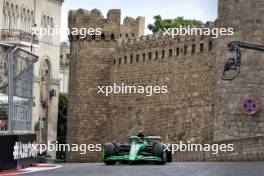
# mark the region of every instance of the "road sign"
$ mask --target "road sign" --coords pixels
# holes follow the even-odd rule
[[[248,115],[252,115],[256,114],[259,108],[258,102],[255,98],[251,97],[246,97],[242,102],[241,107],[243,112]]]

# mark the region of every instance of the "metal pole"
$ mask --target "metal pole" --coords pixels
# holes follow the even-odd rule
[[[13,55],[12,51],[9,51],[8,54],[8,125],[9,133],[12,134],[13,134],[13,121],[14,111],[13,94]]]

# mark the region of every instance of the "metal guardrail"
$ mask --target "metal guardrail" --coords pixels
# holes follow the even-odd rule
[[[39,44],[39,40],[37,35],[33,35],[32,33],[26,32],[22,30],[16,29],[1,29],[0,38],[1,41],[5,41],[20,42],[24,42],[31,43],[37,45]]]

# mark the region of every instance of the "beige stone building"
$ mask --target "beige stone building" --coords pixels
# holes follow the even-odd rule
[[[70,53],[70,44],[67,42],[62,42],[60,46],[60,92],[67,93],[68,93],[69,77],[69,71]]]
[[[39,57],[38,61],[34,66],[34,76],[33,93],[34,105],[32,114],[31,131],[23,131],[26,133],[30,132],[37,134],[38,142],[42,143],[55,142],[57,137],[58,100],[59,84],[60,40],[59,35],[48,35],[40,37],[38,47],[32,48],[32,53]],[[35,23],[37,27],[46,28],[59,28],[61,21],[61,7],[64,0],[0,0],[0,20],[1,42],[6,43],[16,41],[27,43],[25,36],[30,36],[32,31],[32,27]],[[0,49],[1,59],[0,61],[1,65],[5,66],[4,55],[6,54]],[[19,34],[19,37],[9,37],[14,34]],[[1,74],[2,81],[6,75]],[[24,49],[31,51],[30,47]],[[50,153],[53,157],[56,155]]]

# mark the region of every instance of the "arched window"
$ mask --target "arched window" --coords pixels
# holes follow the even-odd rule
[[[46,14],[45,16],[44,14],[43,21],[43,27],[46,28],[47,26]]]
[[[51,17],[47,16],[47,26],[45,27],[50,28],[50,18]]]
[[[7,24],[7,13],[8,12],[4,11],[3,18],[4,22],[3,20],[3,27],[6,28]]]
[[[25,8],[23,8],[21,18],[21,26],[23,31],[26,31],[26,21],[25,23],[26,19],[26,12]]]
[[[50,27],[51,25],[51,28],[54,28],[54,22],[52,16],[50,21],[51,21]]]
[[[28,32],[30,32],[30,27],[31,29],[30,22],[30,12],[31,11],[27,10],[27,13],[26,18],[27,16],[26,21],[26,27],[27,25],[26,30]]]
[[[31,11],[31,19],[30,23],[31,29],[33,27],[34,23],[34,13],[35,12]]]
[[[7,16],[8,20],[6,21],[8,21],[7,25],[7,29],[10,29],[11,27],[11,22],[12,24],[11,17],[11,13],[9,11]]]
[[[12,3],[11,6],[9,14],[10,14],[9,17],[9,29],[14,29],[15,14],[13,13],[15,13],[14,6]]]
[[[14,23],[14,29],[17,29],[18,28],[17,24],[17,20],[19,17],[19,9],[17,5],[15,7]]]
[[[4,28],[7,29],[9,28],[9,3],[7,2],[6,2],[5,7],[4,11],[5,9],[4,18]]]

